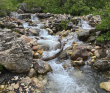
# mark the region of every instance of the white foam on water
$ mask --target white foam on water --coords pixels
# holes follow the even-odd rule
[[[58,50],[45,51],[43,51],[43,56],[44,58],[53,56],[54,55],[60,51],[60,49],[56,49]]]
[[[59,43],[58,41],[48,40],[38,40],[37,44],[38,42],[38,45],[44,45],[49,46],[50,51],[51,50],[54,50],[56,47],[57,45],[58,47]]]
[[[77,83],[76,79],[78,79],[70,76],[68,71],[63,68],[62,64],[58,64],[57,65],[56,60],[52,60],[54,61],[50,61],[49,63],[52,68],[53,72],[48,74],[50,75],[49,76],[50,80],[54,82],[56,87],[55,86],[55,90],[51,90],[53,91],[50,93],[90,93],[88,90],[88,88],[82,84],[82,85]]]
[[[78,25],[83,29],[92,29],[92,28],[87,21],[81,19],[81,21],[79,21]]]

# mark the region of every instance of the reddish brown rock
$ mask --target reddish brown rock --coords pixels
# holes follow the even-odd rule
[[[40,49],[39,46],[33,46],[32,49],[36,51]]]
[[[75,46],[72,51],[71,58],[73,60],[77,60],[78,57],[80,57],[84,60],[87,60],[89,56],[89,51],[87,51],[87,47],[85,46]]]
[[[39,59],[40,58],[40,54],[36,52],[33,56],[34,58],[35,59]]]
[[[23,35],[22,34],[21,39],[23,39],[27,42],[25,43],[29,43],[32,39],[33,38],[28,38],[27,36]]]

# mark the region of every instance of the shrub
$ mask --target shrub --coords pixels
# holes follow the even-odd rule
[[[67,30],[67,24],[71,21],[67,20],[62,20],[60,24],[57,26],[57,30]]]
[[[102,42],[103,42],[107,41],[105,42],[110,41],[110,31],[106,32],[108,33],[102,34],[102,35],[97,37],[96,40]]]

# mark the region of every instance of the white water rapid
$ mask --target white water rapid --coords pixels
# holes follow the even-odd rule
[[[63,65],[65,64],[69,64],[70,62],[70,60],[69,59],[64,61],[65,62],[60,61],[58,58],[48,61],[53,71],[49,73],[48,74],[48,82],[43,92],[44,93],[100,93],[96,91],[97,84],[94,78],[94,76],[95,75],[91,76],[91,71],[87,69],[90,69],[89,65],[88,67],[82,68],[83,69],[87,68],[86,69],[85,71],[87,71],[87,75],[81,71],[69,65],[69,67],[68,69],[64,69]],[[38,44],[45,44],[49,46],[49,50],[48,51],[44,51],[43,54],[44,57],[52,56],[53,55],[59,51],[59,49],[56,49],[56,47],[59,43],[58,38],[59,40],[59,36],[56,35],[56,36],[49,35],[47,30],[39,28],[43,25],[40,21],[35,14],[31,14],[31,20],[34,22],[36,22],[37,26],[29,26],[28,23],[25,22],[24,25],[25,28],[29,28],[30,29],[35,28],[40,29],[39,36]],[[78,40],[76,35],[72,32],[66,37],[66,39],[61,40],[66,43],[65,44],[64,49],[69,48],[67,47],[71,46],[72,42],[75,41],[79,43],[83,43]],[[81,25],[82,29],[91,29],[91,28],[86,21],[83,20],[78,24]],[[34,38],[36,36],[30,36]],[[102,93],[104,93],[103,91]]]

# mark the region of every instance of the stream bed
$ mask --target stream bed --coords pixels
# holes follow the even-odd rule
[[[47,73],[48,81],[43,91],[43,93],[106,93],[105,91],[99,88],[99,84],[104,81],[104,78],[96,71],[91,68],[92,67],[86,64],[80,68],[76,68],[72,66],[71,65],[70,58],[69,58],[65,60],[60,60],[59,58],[55,58],[55,59],[48,61],[47,61],[50,66],[51,66],[52,70],[52,72]],[[42,23],[35,14],[31,14],[31,20],[35,22],[36,21],[37,26],[29,26],[28,23],[25,22],[24,24],[24,28],[28,28],[31,29],[33,28],[40,29],[39,36],[33,36],[29,35],[29,37],[33,38],[37,38],[39,44],[44,44],[50,47],[48,51],[43,51],[43,57],[49,57],[55,54],[61,50],[59,48],[55,48],[59,45],[59,41],[58,41],[60,37],[57,35],[50,35],[46,29],[40,28],[43,24]],[[73,40],[79,44],[83,44],[83,42],[78,40],[77,37],[74,32],[72,32],[64,39],[62,39],[62,42],[65,43],[64,48],[65,49],[72,45]],[[85,29],[91,29],[91,27],[92,26],[88,25],[87,21],[81,20],[81,23],[80,21],[79,25],[82,30]],[[62,66],[66,64],[67,66],[68,64],[68,68],[66,69]],[[19,15],[16,15],[16,17],[19,17]],[[88,60],[90,60],[89,58]]]

